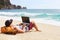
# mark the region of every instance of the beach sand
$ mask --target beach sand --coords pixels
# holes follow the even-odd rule
[[[0,34],[0,40],[60,40],[60,27],[58,26],[47,24],[41,23],[37,23],[38,28],[43,32],[38,32],[34,30],[32,30],[32,32],[21,33],[14,35],[12,35]],[[4,26],[4,24],[5,20],[4,19],[0,19],[0,27]],[[21,21],[14,20],[13,23],[13,24],[17,24]]]

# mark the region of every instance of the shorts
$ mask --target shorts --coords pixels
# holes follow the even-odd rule
[[[30,24],[28,28],[30,31],[33,27],[34,25],[31,21]]]

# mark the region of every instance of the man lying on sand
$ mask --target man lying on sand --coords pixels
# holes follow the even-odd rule
[[[12,34],[20,33],[24,33],[26,31],[23,30],[26,25],[27,24],[21,23],[20,22],[19,26],[16,26],[12,25],[13,20],[11,18],[10,20],[6,20],[5,25],[6,26],[1,27],[1,33]],[[37,30],[35,31],[41,31],[39,30],[38,29],[35,23],[34,22],[30,22],[28,29],[28,31],[32,29],[33,27]],[[23,26],[22,27],[22,28],[19,27]]]
[[[24,31],[20,29],[19,29],[16,27],[12,26],[12,21],[14,20],[6,20],[5,25],[6,26],[1,27],[1,33],[12,34],[20,33],[24,33]]]

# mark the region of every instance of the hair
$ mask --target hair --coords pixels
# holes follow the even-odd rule
[[[10,20],[6,20],[5,22],[5,26],[8,27],[10,26],[13,20],[11,18]]]
[[[13,20],[14,19],[10,19],[11,24]]]

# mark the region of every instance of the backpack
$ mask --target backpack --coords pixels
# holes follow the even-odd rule
[[[17,32],[17,30],[13,29],[10,27],[1,27],[1,32],[7,34],[16,34]]]

